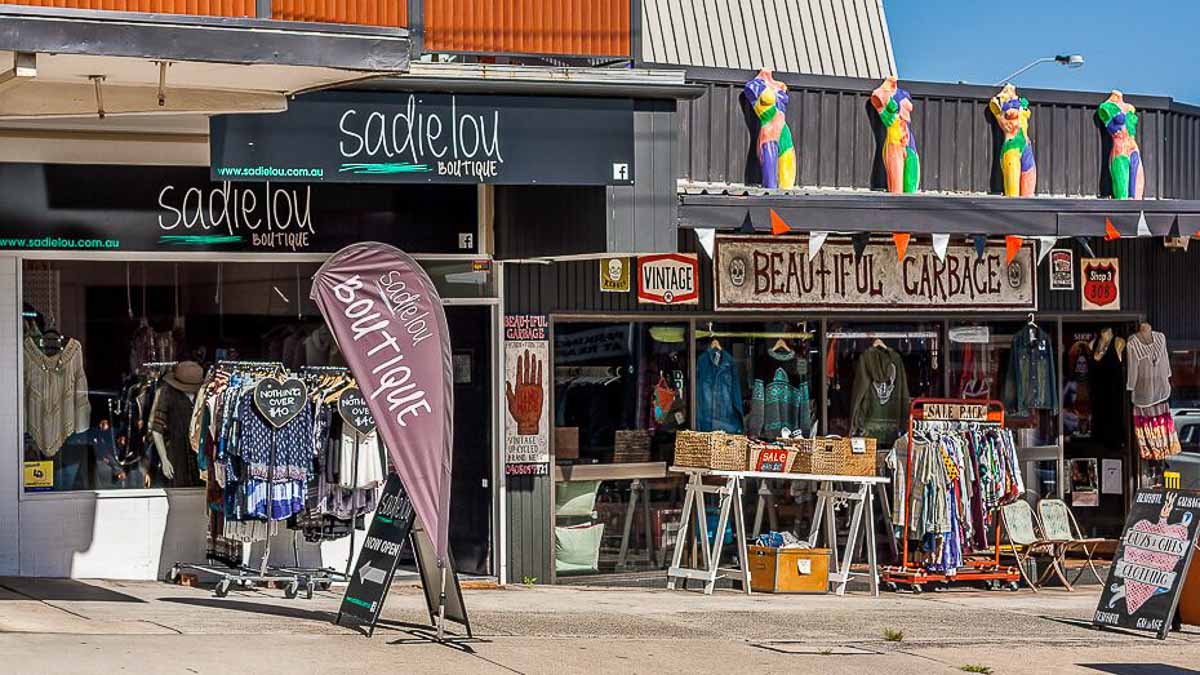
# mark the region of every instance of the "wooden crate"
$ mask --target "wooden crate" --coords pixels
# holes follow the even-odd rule
[[[828,592],[830,556],[830,549],[783,548],[779,549],[760,546],[748,546],[749,569],[751,576],[751,590],[755,592],[824,594]]]

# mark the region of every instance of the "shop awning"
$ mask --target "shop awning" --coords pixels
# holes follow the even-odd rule
[[[287,95],[405,71],[408,67],[410,43],[406,29],[307,24],[265,20],[3,6],[0,10],[0,119],[33,119],[134,114],[213,114],[237,112],[273,112],[287,109]]]
[[[1107,218],[1122,235],[1135,236],[1143,214],[1152,235],[1168,235],[1177,221],[1183,235],[1195,235],[1200,229],[1200,200],[1128,200],[1048,198],[1016,198],[988,195],[975,196],[927,194],[897,195],[880,192],[833,193],[765,192],[757,194],[680,193],[679,221],[682,228],[728,230],[747,229],[747,218],[755,231],[771,231],[770,210],[774,210],[794,231],[968,234],[1040,236],[1105,236]]]

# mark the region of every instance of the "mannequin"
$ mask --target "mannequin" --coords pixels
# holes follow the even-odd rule
[[[1110,343],[1114,345],[1117,357],[1119,361],[1123,361],[1126,342],[1123,338],[1114,336],[1114,331],[1110,326],[1102,329],[1098,337],[1094,338],[1090,343],[1092,358],[1097,361],[1101,360],[1107,350]],[[1142,324],[1148,326],[1150,324]]]
[[[199,470],[197,456],[190,446],[190,426],[196,395],[204,379],[204,370],[199,364],[189,361],[176,364],[172,371],[163,377],[163,382],[155,396],[151,416],[151,438],[159,460],[160,472],[166,487],[191,487],[199,484]]]
[[[1160,460],[1180,452],[1181,446],[1170,411],[1169,403],[1171,392],[1169,355],[1164,334],[1154,331],[1148,322],[1141,322],[1137,331],[1127,342],[1127,390],[1131,392],[1134,427],[1140,455],[1145,460]]]

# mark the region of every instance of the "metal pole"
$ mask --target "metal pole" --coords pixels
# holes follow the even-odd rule
[[[1043,57],[1033,61],[1014,72],[994,85],[995,86],[1000,86],[1010,82],[1021,74],[1042,63],[1051,62],[1057,59],[1053,57]]]
[[[439,561],[438,565],[441,570],[441,583],[439,599],[439,613],[437,629],[437,639],[439,642],[443,641],[444,635],[445,617],[446,595],[447,572],[444,561]]]

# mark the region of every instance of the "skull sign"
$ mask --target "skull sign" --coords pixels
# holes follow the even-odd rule
[[[746,263],[745,259],[739,256],[732,259],[729,266],[728,270],[731,283],[736,287],[742,287],[746,280]]]
[[[613,258],[607,261],[607,272],[611,281],[616,282],[620,282],[623,276],[624,260],[619,258]]]

